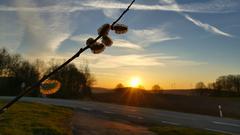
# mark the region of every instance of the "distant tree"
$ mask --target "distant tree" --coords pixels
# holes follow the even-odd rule
[[[6,73],[7,75],[7,71],[10,59],[10,55],[5,48],[1,48],[0,51],[0,76],[7,76]]]
[[[83,68],[84,69],[80,69],[80,73],[81,71],[84,75],[86,81],[80,88],[80,92],[81,92],[83,96],[88,96],[88,97],[92,95],[92,89],[91,89],[93,85],[94,85],[96,81],[94,77],[91,73],[87,63],[86,62]]]
[[[197,84],[196,82],[195,89],[206,89],[207,88],[205,84],[202,82],[198,82]]]
[[[196,82],[195,89],[198,91],[196,92],[200,94],[198,95],[206,95],[207,94],[208,96],[208,93],[206,85],[202,82],[198,82],[197,84]]]
[[[214,90],[215,88],[215,83],[208,83],[207,88],[210,90]]]
[[[215,85],[215,89],[227,91],[237,92],[240,93],[240,75],[228,75],[226,76],[221,76],[216,79]]]
[[[163,91],[162,92],[163,89],[157,84],[156,84],[152,86],[152,91],[155,92],[162,93]]]
[[[43,76],[46,71],[47,68],[45,62],[44,61],[40,59],[36,59],[32,64],[35,68],[40,74],[40,76]]]
[[[116,85],[115,89],[120,89],[124,88],[124,85],[121,83],[120,83]]]
[[[152,86],[152,90],[158,90],[156,91],[163,89],[157,84],[156,84]]]
[[[29,86],[38,81],[39,77],[39,73],[35,67],[36,66],[31,65],[28,61],[22,61],[19,65],[18,67],[12,68],[12,72],[13,71],[15,75],[16,81],[18,81],[20,85],[19,84],[19,89],[22,89],[20,88],[23,83],[24,83],[25,86]],[[38,96],[40,95],[39,88],[36,88],[28,95],[33,96]]]

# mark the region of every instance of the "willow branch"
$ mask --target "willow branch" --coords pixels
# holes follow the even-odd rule
[[[50,77],[56,73],[68,64],[75,59],[80,56],[80,54],[84,52],[86,50],[90,48],[91,47],[87,46],[86,47],[79,49],[79,51],[70,58],[57,68],[48,74],[43,76],[39,81],[33,84],[29,87],[24,90],[17,96],[9,102],[2,107],[0,111],[0,114],[4,112],[15,103],[21,98],[35,88],[39,87],[41,84],[43,82]],[[135,1],[136,0],[133,0],[127,8],[127,9],[123,11],[123,12],[117,20],[112,23],[112,26],[116,24],[130,8],[131,6]],[[100,36],[96,37],[92,43],[93,44],[99,39],[103,36],[99,35]]]

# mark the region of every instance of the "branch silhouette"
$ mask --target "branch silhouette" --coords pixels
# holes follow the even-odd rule
[[[28,93],[33,89],[40,86],[41,84],[42,83],[51,76],[60,70],[65,66],[75,59],[80,56],[80,54],[84,52],[85,51],[90,48],[90,46],[98,41],[103,35],[97,35],[99,36],[95,38],[91,43],[91,45],[87,45],[83,48],[80,48],[79,51],[70,58],[57,68],[48,74],[43,76],[39,81],[35,83],[28,87],[17,96],[9,102],[2,107],[0,111],[0,114],[4,113],[5,111],[15,103],[21,98]],[[119,17],[119,18],[115,19],[117,20],[113,22],[111,26],[111,29],[113,29],[114,25],[117,24],[117,23],[127,12],[135,1],[136,0],[133,0],[129,5],[123,12]]]

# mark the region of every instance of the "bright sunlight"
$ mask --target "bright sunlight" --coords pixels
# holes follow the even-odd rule
[[[132,77],[129,83],[130,86],[133,87],[138,87],[140,85],[141,81],[142,80],[138,77]]]

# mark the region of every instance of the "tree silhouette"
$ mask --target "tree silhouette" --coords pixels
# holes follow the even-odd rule
[[[21,86],[22,84],[29,85],[35,82],[39,79],[39,73],[35,66],[30,63],[22,58],[20,55],[16,54],[13,55],[9,54],[7,50],[5,49],[0,49],[0,72],[1,70],[0,75],[2,77],[0,87],[2,91],[1,90],[1,94],[6,95],[16,95],[21,92]],[[27,95],[34,96],[39,96],[39,93],[38,88],[35,88],[35,91],[32,92]]]
[[[240,75],[229,75],[225,76],[221,76],[217,78],[215,83],[214,84],[214,89],[228,91],[236,92],[240,93]]]
[[[157,84],[156,84],[152,86],[152,91],[154,92],[163,93],[163,89]]]
[[[116,85],[115,89],[120,89],[124,88],[124,85],[121,83],[120,83]]]
[[[156,84],[152,86],[152,90],[157,90],[155,91],[162,90],[162,88],[157,84]]]
[[[202,82],[198,82],[197,84],[196,82],[195,89],[206,89],[207,88],[205,84]]]
[[[49,97],[60,98],[78,98],[82,96],[90,96],[91,94],[91,85],[93,84],[91,75],[89,70],[87,66],[86,66],[85,70],[86,72],[84,73],[79,70],[74,64],[70,64],[66,66],[60,71],[51,77],[49,78],[51,79],[59,81],[61,83],[61,87],[59,91],[56,93],[52,95],[47,96]],[[47,72],[51,72],[52,71],[59,66],[57,65],[52,65],[48,70]]]

